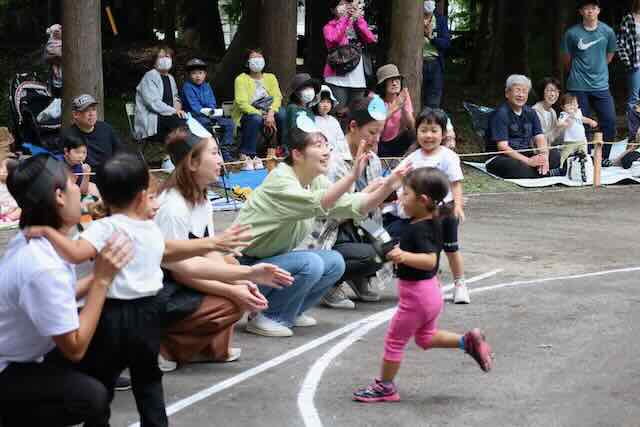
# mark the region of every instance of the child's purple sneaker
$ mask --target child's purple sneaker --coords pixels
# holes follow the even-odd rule
[[[361,389],[353,393],[353,400],[367,403],[389,401],[398,401],[400,397],[395,384],[385,385],[381,380],[376,378],[373,383],[368,386],[367,388]]]
[[[492,367],[492,354],[491,349],[488,343],[486,343],[484,336],[479,329],[476,328],[466,333],[464,337],[465,351],[468,354],[477,362],[482,370],[486,372],[490,371]]]

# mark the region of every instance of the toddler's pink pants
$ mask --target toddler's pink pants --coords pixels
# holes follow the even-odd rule
[[[391,362],[400,362],[403,358],[405,346],[413,336],[417,345],[425,350],[429,348],[433,337],[437,330],[437,320],[443,308],[443,300],[437,276],[428,280],[416,281],[398,280],[399,305],[392,319],[385,338],[384,359]]]

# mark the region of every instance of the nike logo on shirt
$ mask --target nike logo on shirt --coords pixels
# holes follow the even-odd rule
[[[578,49],[582,50],[586,50],[598,43],[605,38],[601,37],[599,37],[599,38],[595,40],[588,43],[585,43],[581,37],[579,40],[578,45]]]

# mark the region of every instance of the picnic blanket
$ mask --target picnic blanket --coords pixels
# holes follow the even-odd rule
[[[525,188],[538,188],[556,185],[562,185],[570,187],[576,187],[593,185],[571,180],[566,176],[529,179],[504,179],[488,172],[485,163],[471,162],[464,161],[463,163],[497,179],[512,183]],[[632,183],[640,183],[640,177],[632,177],[631,170],[620,167],[607,167],[602,169],[601,184],[606,185]],[[620,155],[625,149],[627,142],[626,139],[613,145],[611,151],[610,158],[614,159]]]
[[[225,176],[224,181],[221,178],[217,184],[231,190],[238,185],[241,189],[247,187],[253,189],[257,188],[263,181],[269,173],[267,169],[262,169],[260,170],[246,171],[232,172]]]
[[[212,206],[214,212],[227,211],[234,211],[238,210],[242,208],[245,203],[230,196],[228,199],[223,195],[211,190],[208,193],[208,198]]]

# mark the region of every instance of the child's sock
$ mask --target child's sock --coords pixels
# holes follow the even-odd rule
[[[464,351],[465,349],[465,341],[464,336],[465,335],[461,336],[459,341],[459,345],[458,345],[460,349]]]
[[[463,275],[459,277],[454,279],[454,285],[456,286],[461,285],[465,285],[465,276]]]

